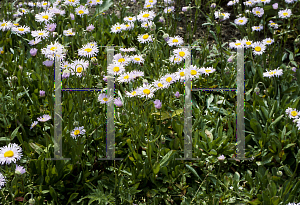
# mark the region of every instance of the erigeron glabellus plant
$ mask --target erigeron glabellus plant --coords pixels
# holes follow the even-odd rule
[[[286,204],[299,201],[300,184],[298,175],[300,123],[299,86],[300,82],[299,57],[299,1],[291,0],[278,1],[274,0],[224,1],[193,1],[182,6],[181,2],[169,0],[121,1],[115,5],[113,1],[103,0],[55,0],[35,2],[14,2],[2,1],[0,18],[1,118],[0,179],[0,203],[37,204],[83,204],[87,203],[110,204],[213,204],[221,203]],[[236,88],[236,77],[237,51],[240,47],[244,49],[245,71],[245,140],[246,156],[254,161],[228,161],[235,155],[236,125],[236,93],[229,91],[212,92],[202,91],[192,92],[192,111],[193,155],[201,159],[193,162],[174,160],[184,156],[184,131],[185,80],[187,76],[192,80],[192,88]],[[115,84],[115,96],[109,96],[104,92],[62,92],[62,116],[63,156],[72,160],[48,161],[54,155],[54,82],[55,54],[61,58],[60,66],[62,70],[62,88],[106,88],[108,74],[114,75]],[[116,156],[125,158],[121,161],[107,162],[96,159],[105,157],[106,143],[106,107],[112,100],[115,106],[115,119]],[[223,34],[229,24],[240,33],[225,43]],[[176,29],[181,17],[186,19],[185,35],[176,34]],[[116,45],[112,64],[107,62],[107,45]],[[195,33],[201,29],[205,32],[201,38],[193,40]],[[192,58],[192,65],[186,70],[185,61],[190,54]],[[126,6],[134,4],[139,9],[133,12]],[[185,45],[201,46],[189,51]],[[205,19],[202,25],[197,23],[199,18]]]

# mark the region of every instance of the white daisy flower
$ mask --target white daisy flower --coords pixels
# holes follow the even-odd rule
[[[164,13],[173,13],[175,8],[173,7],[175,6],[169,6],[171,7],[167,7],[164,9]]]
[[[144,58],[140,55],[135,55],[131,57],[131,61],[136,64],[140,64],[144,63]]]
[[[144,76],[144,72],[143,71],[133,70],[135,71],[131,71],[130,74],[131,75],[133,79]]]
[[[64,3],[66,5],[68,5],[75,6],[80,4],[80,0],[65,0]]]
[[[190,57],[190,53],[187,48],[179,48],[174,50],[173,51],[173,52],[176,57],[180,57],[184,59],[186,59],[189,55]]]
[[[125,72],[125,69],[123,65],[119,63],[111,63],[113,64],[109,64],[108,68],[107,73],[114,75],[119,75]]]
[[[148,35],[148,33],[146,34],[141,34],[138,36],[138,40],[140,43],[153,42],[152,37],[152,35]]]
[[[255,16],[262,17],[264,13],[264,9],[259,7],[256,7],[252,9],[252,12]]]
[[[50,5],[48,4],[48,2],[45,1],[40,2],[41,3],[41,6],[43,9],[47,9],[47,7],[49,7]],[[50,2],[49,3],[50,3]]]
[[[12,31],[17,33],[18,34],[22,35],[30,32],[30,27],[26,26],[21,26],[17,27],[12,27],[11,29]]]
[[[99,94],[98,98],[98,102],[99,100],[101,104],[106,104],[112,101],[113,99],[113,97],[109,97],[108,99],[108,96],[104,93],[100,93],[102,94]]]
[[[134,48],[120,48],[120,51],[124,52],[128,52],[135,51],[137,50]]]
[[[97,55],[99,51],[96,44],[94,46],[94,43],[90,44],[91,43],[88,43],[78,50],[78,56],[82,56],[90,58],[96,56],[97,56]]]
[[[133,77],[132,73],[127,73],[129,72],[125,73],[124,73],[120,75],[117,79],[117,81],[120,83],[122,83],[126,82],[127,83],[134,80],[134,75]]]
[[[244,43],[244,47],[248,48],[252,47],[252,41],[245,39],[243,39]]]
[[[291,10],[289,9],[284,9],[286,10],[281,10],[278,12],[278,16],[281,18],[287,18],[291,16],[292,14]]]
[[[12,25],[11,21],[4,21],[0,22],[0,30],[4,31],[9,30],[11,29]]]
[[[219,20],[223,21],[229,18],[230,16],[230,14],[228,13],[222,13],[219,11],[215,11],[215,13],[214,14],[216,19],[221,19]]]
[[[89,64],[89,62],[81,59],[82,60],[77,60],[73,61],[73,63],[71,65],[71,74],[74,75],[81,77],[82,76],[82,72],[83,72],[88,68]]]
[[[74,36],[75,34],[75,32],[71,31],[74,29],[71,28],[67,30],[62,31],[64,32],[62,33],[66,36]]]
[[[138,19],[137,18],[136,16],[130,17],[132,16],[127,16],[129,17],[125,17],[124,20],[126,22],[134,22]]]
[[[233,42],[229,43],[229,47],[232,49],[233,48],[238,49],[239,48],[243,48],[244,46],[244,40],[236,40],[236,42]]]
[[[274,40],[270,38],[267,38],[263,40],[263,43],[267,45],[270,45],[274,43]]]
[[[203,74],[202,73],[199,68],[193,65],[190,65],[189,69],[186,69],[186,72],[185,72],[189,79],[192,79],[199,78],[199,75]]]
[[[36,38],[40,38],[44,39],[48,37],[49,36],[49,32],[46,30],[38,30],[36,31],[31,31],[31,33],[32,37]]]
[[[217,70],[212,67],[205,68],[203,67],[199,69],[200,71],[201,72],[206,75],[210,75],[209,74],[214,72]]]
[[[75,128],[71,133],[72,138],[75,139],[80,136],[84,135],[86,131],[84,128],[84,126],[80,127],[75,127]]]
[[[138,97],[146,97],[146,99],[152,98],[154,96],[154,92],[157,90],[150,85],[146,85],[148,86],[143,86],[137,89]]]
[[[122,32],[123,28],[124,30],[124,25],[120,24],[121,23],[116,23],[116,24],[112,26],[111,31],[113,33],[118,33]]]
[[[126,56],[124,56],[120,53],[116,54],[113,56],[113,62],[115,63],[119,63],[125,66],[130,63],[131,59],[130,57]]]
[[[154,5],[157,4],[157,0],[146,0],[145,3],[146,4],[150,4]]]
[[[83,17],[84,14],[87,14],[85,15],[89,14],[89,10],[85,7],[82,5],[79,6],[79,7],[75,9],[75,13],[81,17]]]
[[[22,148],[18,145],[15,143],[9,143],[8,145],[0,148],[0,162],[2,165],[5,164],[11,164],[11,162],[17,163],[16,162],[16,161],[21,159],[22,153]]]
[[[146,21],[147,22],[143,22],[141,25],[141,27],[146,28],[150,28],[152,25],[156,25],[151,21]]]
[[[250,1],[243,2],[245,6],[254,6],[255,4],[253,1],[249,0]]]
[[[277,69],[279,68],[272,70],[271,70],[264,73],[263,72],[263,77],[270,77],[268,78],[276,76],[278,77],[282,75],[283,73],[282,69]]]
[[[160,89],[164,89],[169,87],[171,85],[169,83],[165,83],[163,80],[159,79],[160,80],[155,80],[151,85],[158,90]]]
[[[26,171],[24,167],[22,166],[16,165],[15,173],[18,174],[24,174]]]
[[[170,74],[167,74],[161,77],[160,80],[161,80],[165,83],[170,85],[174,83],[179,80],[177,75],[174,73]]]
[[[264,52],[266,48],[266,46],[262,43],[256,42],[252,44],[253,52],[254,55],[262,55]]]
[[[177,72],[175,72],[177,76],[178,80],[180,80],[180,82],[184,82],[186,77],[185,77],[187,73],[186,69],[184,68],[180,68],[180,70],[179,68]]]
[[[3,47],[0,47],[0,54],[4,54],[4,52]]]
[[[286,114],[288,114],[290,119],[295,119],[300,118],[300,112],[295,109],[289,108],[291,109],[287,109],[286,112]]]
[[[138,95],[137,90],[137,89],[130,92],[126,91],[125,90],[125,94],[129,97],[133,97]]]
[[[168,41],[167,42],[169,46],[179,46],[183,44],[184,42],[183,38],[179,36],[174,36],[176,37],[170,37]]]
[[[149,4],[145,3],[143,8],[146,9],[154,8],[153,7],[154,5],[153,4]]]
[[[66,69],[71,70],[71,63],[70,63],[67,61],[62,61],[61,63],[61,67],[62,69]]]
[[[41,122],[45,122],[51,119],[51,116],[46,114],[45,114],[42,116],[37,118],[37,120]]]
[[[35,38],[34,40],[30,40],[28,44],[32,46],[37,44],[42,41],[41,38]]]
[[[152,11],[141,11],[139,15],[137,17],[138,20],[142,22],[149,21],[153,20],[155,16],[155,13]]]
[[[175,2],[172,0],[164,0],[165,5],[166,4],[171,4]]]
[[[266,4],[271,2],[271,0],[259,0],[263,3]]]
[[[176,63],[177,64],[181,63],[184,59],[182,57],[175,55],[171,56],[170,55],[169,61],[173,63],[174,65]]]
[[[269,24],[268,25],[273,28],[276,29],[278,29],[278,24],[274,23],[273,21],[269,21]]]
[[[245,25],[247,23],[248,19],[245,17],[240,17],[236,19],[235,19],[234,23],[238,25]]]
[[[38,121],[34,121],[31,125],[30,129],[31,129],[37,125],[38,123]]]
[[[286,3],[290,4],[298,1],[296,0],[285,0]]]
[[[45,57],[51,59],[49,60],[54,60],[55,55],[59,56],[62,60],[65,58],[66,54],[66,49],[64,49],[64,46],[57,42],[53,43],[52,43],[45,48],[41,49],[43,55],[44,53]]]
[[[133,30],[134,26],[134,23],[132,22],[127,23],[121,24],[123,30]]]
[[[254,26],[252,27],[252,31],[260,31],[264,28],[263,27],[262,25],[258,26]]]
[[[55,14],[50,12],[45,11],[47,12],[42,12],[38,14],[35,15],[35,18],[37,22],[42,22],[49,23],[47,22],[52,21]]]

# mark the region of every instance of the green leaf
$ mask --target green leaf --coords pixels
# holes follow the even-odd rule
[[[55,199],[56,203],[57,201],[57,194],[55,190],[51,185],[50,188],[50,193],[51,197]]]
[[[158,115],[160,116],[155,118],[158,120],[164,120],[172,117],[166,112],[163,112],[159,113],[161,112],[157,112],[155,113],[150,114],[153,115]]]
[[[155,163],[153,169],[153,171],[155,175],[159,172],[160,168],[160,163],[156,162]]]
[[[295,143],[291,143],[287,145],[282,149],[284,150],[297,144]]]
[[[285,171],[288,176],[292,177],[293,175],[292,170],[291,172],[290,168],[288,168],[285,164],[283,167]]]
[[[173,110],[172,117],[173,117],[177,115],[181,115],[179,114],[183,113],[183,109],[178,109],[174,111]]]
[[[44,152],[44,150],[40,147],[34,143],[32,142],[28,144],[40,155],[41,152]]]
[[[72,193],[69,199],[67,204],[68,204],[74,199],[78,196],[79,193]]]
[[[21,125],[20,125],[12,132],[11,137],[11,141],[14,139],[17,134],[18,130],[19,129]]]
[[[275,119],[270,125],[270,128],[273,124],[275,126],[277,122],[278,122],[283,118],[284,114],[282,114],[282,115]]]
[[[250,121],[250,125],[253,130],[256,134],[261,134],[262,130],[261,126],[260,125],[256,119],[252,118]]]
[[[162,159],[159,164],[160,164],[160,168],[161,167],[167,166],[168,162],[169,161],[171,156],[177,151],[173,150],[170,150]]]
[[[197,173],[195,169],[187,164],[185,164],[188,169],[200,180],[202,180],[198,174]]]

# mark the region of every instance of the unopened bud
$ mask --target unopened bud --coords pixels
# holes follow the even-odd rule
[[[35,200],[32,198],[30,199],[28,200],[30,201],[28,201],[30,205],[34,205],[35,204]]]
[[[254,90],[254,92],[260,92],[260,90],[257,86]]]
[[[5,75],[8,75],[8,70],[4,69],[3,72]]]
[[[282,175],[282,171],[278,171],[277,174],[277,175],[281,177]]]

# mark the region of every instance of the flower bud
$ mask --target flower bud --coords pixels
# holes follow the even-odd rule
[[[274,10],[278,9],[278,3],[275,3],[272,5],[273,9],[276,9]]]
[[[17,76],[13,76],[12,79],[12,81],[17,81],[18,80]]]
[[[281,177],[282,175],[282,171],[278,171],[277,174],[277,175]]]
[[[159,22],[164,23],[165,21],[164,17],[161,16],[159,19]]]
[[[259,86],[258,88],[257,86],[254,90],[254,92],[260,92]]]
[[[4,69],[3,72],[5,75],[8,75],[8,70]]]
[[[153,23],[150,28],[151,31],[155,31],[156,29],[156,25]]]
[[[211,8],[216,8],[216,3],[212,3],[211,6]]]
[[[28,201],[30,205],[34,205],[35,204],[35,200],[32,198],[30,199],[28,200],[30,201]]]

